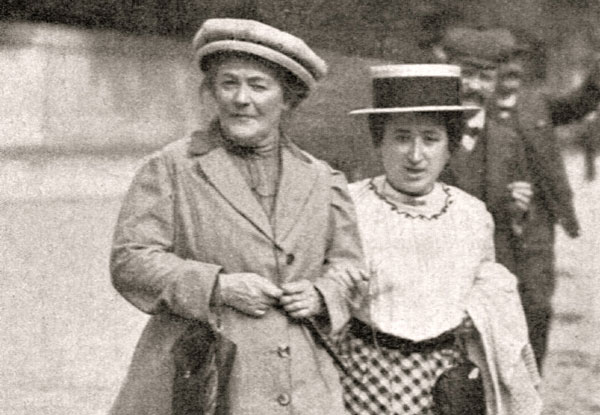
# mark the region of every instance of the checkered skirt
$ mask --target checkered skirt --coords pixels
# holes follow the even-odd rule
[[[451,346],[439,350],[405,353],[399,350],[373,345],[349,332],[335,343],[348,373],[341,373],[344,403],[349,413],[353,415],[432,415],[432,390],[436,381],[443,372],[457,365],[460,360],[460,352]]]

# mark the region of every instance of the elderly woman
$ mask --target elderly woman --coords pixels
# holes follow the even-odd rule
[[[356,305],[351,322],[339,344],[342,356],[348,367],[342,376],[345,402],[350,414],[482,414],[487,406],[487,414],[535,414],[540,412],[540,401],[534,386],[538,380],[514,276],[495,262],[492,218],[481,201],[456,188],[438,181],[438,177],[461,140],[462,118],[465,113],[473,114],[477,107],[459,106],[460,68],[449,65],[393,65],[372,67],[375,108],[356,110],[351,114],[368,114],[373,141],[381,158],[385,174],[349,185],[355,204],[370,277],[362,302]],[[478,402],[464,402],[465,408],[456,410],[459,399],[440,401],[434,391],[441,376],[464,361],[467,356],[479,366],[468,374],[472,379],[482,375],[482,382],[464,382],[485,387],[485,396]],[[450,407],[454,406],[454,412],[443,412]]]
[[[229,414],[343,414],[341,386],[330,355],[315,341],[314,332],[337,332],[350,317],[346,300],[352,279],[362,266],[362,254],[354,210],[343,175],[296,147],[281,131],[282,120],[313,88],[326,71],[326,64],[300,39],[259,22],[233,19],[208,19],[193,40],[199,66],[205,75],[204,86],[214,101],[217,115],[210,127],[171,144],[150,157],[138,171],[126,197],[117,223],[111,259],[112,280],[117,290],[138,309],[152,315],[137,346],[127,378],[111,414],[168,415],[180,404],[172,402],[175,367],[173,347],[192,324],[208,327],[234,344],[237,348],[228,378],[226,402]]]

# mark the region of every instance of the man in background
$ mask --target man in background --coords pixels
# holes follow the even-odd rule
[[[554,258],[555,224],[560,223],[570,237],[578,237],[579,229],[573,206],[573,198],[556,138],[552,130],[555,119],[554,111],[562,111],[569,108],[570,102],[554,103],[541,94],[525,93],[520,83],[513,85],[516,89],[505,95],[503,105],[499,105],[500,79],[501,72],[510,62],[516,47],[515,39],[509,31],[502,29],[490,29],[450,28],[444,35],[441,45],[449,63],[460,65],[462,70],[464,104],[474,104],[483,107],[484,111],[467,121],[467,131],[445,174],[445,180],[483,200],[494,217],[496,226],[495,235],[497,259],[518,277],[521,297],[537,362],[540,369],[546,352],[549,326],[552,315],[551,299],[556,285]]]

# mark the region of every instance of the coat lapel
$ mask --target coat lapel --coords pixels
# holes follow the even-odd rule
[[[213,130],[207,136],[201,133],[196,133],[192,140],[190,151],[198,157],[198,167],[212,185],[238,212],[269,238],[273,238],[273,232],[268,217],[252,193],[245,180],[223,146],[218,144],[219,141]]]
[[[277,231],[276,239],[279,243],[287,236],[302,213],[304,207],[312,191],[318,175],[317,169],[311,168],[312,161],[302,154],[293,144],[290,143],[282,148],[282,170],[275,210]]]

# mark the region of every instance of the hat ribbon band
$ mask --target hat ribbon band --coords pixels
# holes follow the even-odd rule
[[[374,102],[376,108],[412,107],[421,106],[453,106],[460,105],[460,99],[459,95],[460,87],[460,78],[456,77],[416,77],[404,78],[397,77],[393,78],[376,78],[373,80]]]

